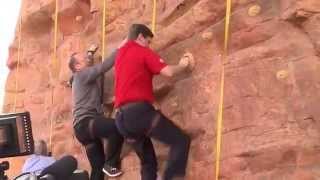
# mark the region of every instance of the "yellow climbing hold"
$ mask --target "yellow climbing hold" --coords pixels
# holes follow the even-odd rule
[[[255,16],[257,16],[261,11],[261,6],[257,5],[254,5],[250,7],[248,11],[248,15],[252,17]]]
[[[289,73],[287,70],[282,70],[278,71],[276,75],[277,76],[277,80],[278,79],[281,80],[279,79],[284,79],[288,77]]]

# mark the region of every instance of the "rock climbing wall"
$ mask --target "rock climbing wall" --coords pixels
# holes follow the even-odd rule
[[[187,180],[214,180],[216,128],[216,118],[218,103],[221,65],[225,66],[224,118],[220,175],[220,180],[313,180],[320,179],[320,118],[320,57],[320,0],[233,0],[232,9],[229,54],[227,63],[221,64],[221,56],[223,47],[225,4],[225,0],[158,0],[156,35],[151,46],[170,64],[175,64],[186,50],[194,54],[197,65],[191,74],[186,73],[172,79],[156,78],[154,82],[157,100],[163,112],[192,136],[192,142],[187,175]],[[59,0],[58,47],[57,69],[52,71],[53,36],[55,0],[24,0],[22,7],[22,40],[21,59],[19,71],[17,67],[18,31],[9,51],[8,66],[11,70],[6,83],[5,112],[12,112],[16,96],[18,111],[27,110],[31,112],[35,139],[42,138],[49,140],[50,120],[53,119],[53,155],[57,158],[64,154],[73,154],[78,158],[80,167],[88,169],[88,164],[80,145],[73,137],[71,109],[71,91],[67,84],[70,74],[67,67],[68,58],[72,52],[83,51],[92,43],[101,44],[101,31],[103,2],[98,0]],[[143,23],[151,25],[152,0],[107,0],[106,37],[107,54],[122,40],[131,23]],[[125,148],[123,163],[124,174],[121,179],[139,180],[139,163],[136,155]],[[105,101],[108,106],[112,98],[112,71],[106,74],[105,91]],[[157,155],[159,159],[161,173],[165,165],[167,147],[155,142]],[[20,171],[24,158],[10,158],[12,168],[9,173],[11,177]],[[58,77],[53,76],[54,72],[58,72]],[[18,88],[14,85],[17,77]]]

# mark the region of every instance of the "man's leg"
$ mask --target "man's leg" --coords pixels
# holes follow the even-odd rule
[[[189,150],[190,142],[190,137],[187,135],[178,127],[171,121],[159,112],[154,117],[153,121],[157,121],[157,123],[150,131],[150,136],[170,146],[169,158],[168,162],[167,167],[164,174],[164,180],[171,180],[176,177],[183,177],[185,176]]]
[[[105,161],[106,167],[103,169],[105,173],[112,177],[120,175],[122,172],[119,170],[121,162],[120,158],[122,146],[123,144],[123,138],[118,131],[116,127],[115,122],[113,119],[109,119],[102,117],[98,117],[100,118],[95,120],[93,125],[92,126],[92,132],[94,137],[97,138],[104,139],[108,139],[108,144],[107,149],[105,153]],[[110,171],[114,171],[115,172],[110,172]]]
[[[85,147],[88,159],[92,169],[91,171],[90,180],[102,180],[104,179],[104,175],[102,171],[103,166],[105,157],[102,142],[99,140],[95,140],[95,142],[85,145]]]
[[[93,139],[92,135],[90,133],[89,128],[88,128],[90,123],[91,123],[96,120],[89,119],[88,120],[84,120],[78,124],[74,127],[75,133],[75,135],[78,140],[85,148],[88,159],[91,166],[91,171],[90,180],[102,180],[104,179],[104,175],[102,171],[103,166],[105,157],[102,142],[98,139]]]
[[[67,179],[72,176],[73,172],[77,169],[77,160],[72,156],[65,156],[63,157],[47,167],[41,172],[40,177],[46,175],[51,175],[56,179]]]
[[[144,180],[156,180],[157,178],[157,161],[153,145],[151,139],[148,137],[144,137],[146,138],[142,138],[132,144],[133,147],[140,160],[141,166],[141,179]]]
[[[141,114],[145,114],[142,116],[144,117],[148,116],[148,107],[147,111],[139,109],[145,107],[137,106],[137,109],[124,111],[122,110],[116,114],[116,124],[119,131],[125,137],[127,141],[133,148],[138,156],[140,160],[141,166],[141,180],[156,180],[157,176],[157,161],[154,149],[152,142],[150,138],[145,136],[145,133],[148,126],[147,122],[140,118]],[[123,117],[129,117],[126,119]]]

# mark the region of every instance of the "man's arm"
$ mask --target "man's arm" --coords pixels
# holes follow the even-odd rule
[[[111,55],[104,59],[104,60],[101,65],[101,73],[104,73],[108,71],[114,66],[115,60],[118,50],[117,48],[116,50],[114,50],[111,54]]]
[[[111,55],[106,58],[102,63],[94,65],[95,66],[89,67],[82,72],[85,73],[86,79],[85,81],[90,83],[91,82],[95,81],[98,77],[106,72],[112,68],[114,64],[117,52],[117,50],[116,50],[112,52]]]
[[[191,53],[186,53],[180,60],[179,64],[175,65],[168,65],[161,70],[160,73],[162,75],[167,77],[171,77],[184,71],[188,68],[192,68],[193,64],[194,64],[193,57]]]
[[[119,49],[123,46],[125,45],[128,40],[126,39],[125,39],[121,41],[122,42],[118,45],[117,49],[112,52],[111,55],[104,59],[104,61],[100,64],[94,65],[93,67],[89,68],[88,67],[87,78],[87,82],[91,82],[96,80],[97,77],[108,71],[113,67],[118,50]],[[98,46],[94,44],[90,46],[87,52],[88,53],[88,57],[91,57],[91,60],[93,60],[94,53],[97,51],[98,47]]]
[[[186,69],[186,67],[182,66],[178,64],[179,65],[168,65],[161,70],[160,73],[162,75],[167,77],[171,77],[175,75],[180,73]]]

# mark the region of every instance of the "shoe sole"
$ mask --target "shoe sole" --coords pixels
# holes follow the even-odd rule
[[[107,175],[110,177],[117,177],[123,174],[123,172],[120,172],[115,174],[111,174],[103,168],[102,171]]]

